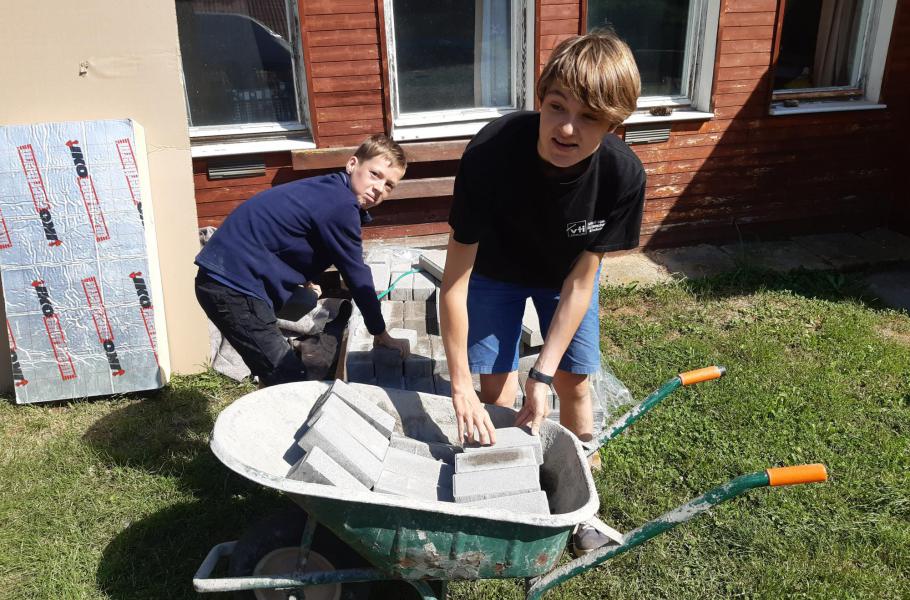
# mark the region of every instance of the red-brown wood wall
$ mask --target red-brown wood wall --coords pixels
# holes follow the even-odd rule
[[[884,110],[768,117],[772,55],[779,0],[724,0],[721,9],[713,98],[714,120],[674,123],[669,142],[633,146],[649,173],[641,245],[657,246],[737,239],[755,234],[769,236],[801,232],[861,229],[882,224],[910,231],[910,194],[900,192],[899,170],[907,164],[906,142],[910,129],[910,8],[899,2],[883,89]],[[381,0],[299,0],[313,134],[319,147],[352,146],[368,135],[386,130],[390,120]],[[289,152],[265,154],[266,176],[228,181],[208,181],[206,159],[194,160],[199,225],[217,225],[238,203],[271,186],[315,173],[292,170]],[[365,228],[365,237],[391,237],[448,231],[445,219],[451,198],[391,200],[374,210],[375,223]],[[536,71],[559,41],[583,30],[584,0],[535,0]],[[454,175],[456,161],[412,165],[406,178]]]

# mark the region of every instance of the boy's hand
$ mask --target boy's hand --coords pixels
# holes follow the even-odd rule
[[[528,378],[525,385],[525,401],[515,420],[515,426],[529,426],[533,435],[538,435],[540,424],[550,411],[548,400],[549,389],[548,385],[534,379]]]
[[[383,346],[398,351],[403,359],[407,358],[410,353],[409,342],[407,339],[393,338],[386,330],[384,332],[378,335],[374,336],[374,346]]]
[[[304,286],[316,293],[317,298],[321,296],[322,294],[321,286],[315,283],[311,282],[307,282]]]
[[[458,439],[460,443],[476,441],[483,445],[495,444],[495,429],[487,412],[480,401],[474,388],[470,385],[461,390],[453,387],[452,394],[453,407],[455,411],[458,431]],[[478,434],[475,438],[475,429]]]

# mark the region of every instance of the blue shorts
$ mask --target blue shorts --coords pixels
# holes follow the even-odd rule
[[[482,374],[505,373],[517,370],[522,319],[527,298],[531,298],[537,310],[542,334],[546,335],[560,299],[560,289],[526,287],[518,284],[498,281],[478,274],[472,274],[469,283],[467,304],[469,328],[468,333],[468,358],[471,372]],[[595,285],[589,306],[559,365],[558,369],[575,374],[591,374],[600,369],[598,297],[599,286]]]

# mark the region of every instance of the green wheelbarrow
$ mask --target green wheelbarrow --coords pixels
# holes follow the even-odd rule
[[[594,443],[583,446],[574,435],[556,423],[545,420],[539,430],[545,458],[541,468],[541,484],[548,497],[551,515],[538,515],[402,497],[368,491],[354,491],[289,479],[285,476],[301,454],[296,442],[315,400],[328,387],[326,382],[308,382],[280,385],[253,392],[233,403],[219,415],[212,434],[211,449],[228,468],[256,483],[284,493],[301,509],[296,516],[278,516],[239,540],[214,546],[192,580],[197,592],[238,592],[262,600],[277,598],[316,599],[412,597],[429,600],[445,598],[447,581],[498,578],[524,578],[527,598],[536,599],[555,586],[641,544],[716,505],[756,487],[824,481],[827,475],[823,465],[784,467],[740,476],[624,535],[601,524],[611,534],[612,542],[579,558],[558,565],[576,524],[596,519],[599,502],[586,457],[628,427],[679,387],[723,376],[723,367],[711,367],[675,376],[605,430]],[[351,383],[366,397],[397,418],[397,432],[428,442],[455,443],[457,430],[450,398]],[[515,411],[490,405],[488,409],[495,427],[512,426]],[[232,565],[227,577],[211,577],[223,557]]]

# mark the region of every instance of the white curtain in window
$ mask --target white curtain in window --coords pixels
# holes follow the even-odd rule
[[[816,87],[832,87],[852,84],[850,72],[857,43],[857,24],[862,0],[823,0],[819,24],[812,84]]]
[[[511,104],[511,11],[510,0],[476,0],[475,19],[475,43],[474,48],[475,64],[474,91],[476,106],[492,107],[497,106],[507,106]]]

